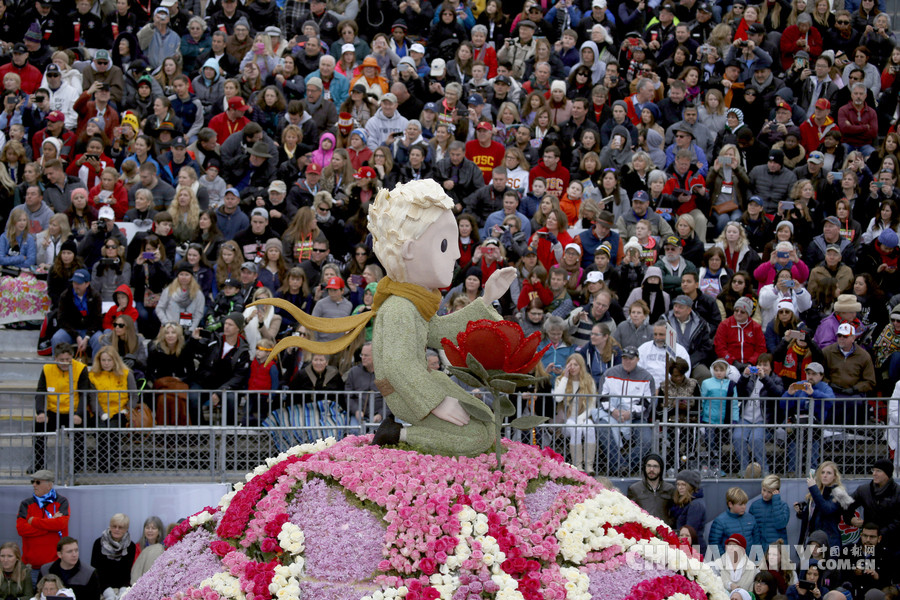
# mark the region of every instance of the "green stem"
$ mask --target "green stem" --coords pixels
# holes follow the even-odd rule
[[[501,415],[499,410],[493,410],[495,429],[495,449],[497,460],[497,469],[502,471],[501,458],[504,452],[501,440],[502,438],[502,426],[504,417]],[[500,394],[495,388],[485,381],[486,386],[490,391],[495,403],[499,402]]]

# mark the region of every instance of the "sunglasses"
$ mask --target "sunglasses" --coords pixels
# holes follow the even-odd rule
[[[61,76],[58,74],[46,74],[46,77],[49,78],[58,78]]]
[[[115,322],[114,327],[118,329],[121,328],[125,328],[127,324],[123,323],[116,323]]]
[[[114,245],[105,245],[104,248],[109,249],[118,249],[118,246]]]
[[[42,480],[38,480],[34,479],[29,482],[33,485],[35,484],[39,484],[42,483]]]
[[[893,322],[900,322],[900,318],[891,318],[890,321]]]
[[[313,247],[312,252],[318,253],[327,252],[327,249],[320,249],[314,248]]]
[[[98,61],[94,61],[99,65],[108,65],[109,63],[109,61],[103,60],[96,60]]]

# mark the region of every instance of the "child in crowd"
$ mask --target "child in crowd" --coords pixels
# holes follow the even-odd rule
[[[241,287],[241,282],[233,278],[227,278],[215,299],[210,311],[207,315],[205,329],[209,331],[218,331],[222,328],[225,318],[230,314],[234,312],[243,312],[244,306],[240,293]]]
[[[748,555],[752,548],[760,544],[760,534],[758,525],[755,517],[746,511],[749,498],[746,492],[739,487],[730,487],[726,494],[727,510],[720,514],[713,522],[711,526],[707,545],[718,547],[720,554],[724,553],[726,540],[733,534],[740,534],[746,539]]]
[[[261,338],[256,346],[255,356],[250,365],[250,373],[247,388],[249,392],[259,392],[248,394],[249,416],[257,415],[259,421],[264,420],[272,410],[280,408],[280,401],[278,406],[272,407],[274,396],[267,393],[272,390],[278,390],[280,386],[280,380],[278,367],[279,363],[277,359],[267,366],[265,364],[276,342],[269,338]]]
[[[519,210],[528,217],[531,218],[537,213],[541,200],[546,193],[547,187],[547,183],[545,177],[536,177],[532,182],[532,191],[528,193],[524,196],[520,205]]]
[[[712,363],[712,370],[713,377],[704,380],[701,385],[701,423],[713,425],[729,425],[738,421],[739,417],[739,403],[728,399],[736,397],[736,384],[727,377],[729,366],[725,360],[719,359]],[[717,462],[722,444],[727,437],[727,427],[712,427],[706,429],[705,441],[711,462]],[[711,468],[721,473],[719,464],[713,464]]]
[[[227,186],[224,180],[219,176],[220,168],[220,161],[216,158],[212,157],[207,159],[205,167],[206,172],[199,180],[199,185],[207,189],[209,196],[209,208],[212,209],[218,208],[223,202]]]

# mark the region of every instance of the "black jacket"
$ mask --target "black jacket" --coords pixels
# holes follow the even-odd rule
[[[857,508],[863,508],[863,519],[867,522],[873,522],[879,525],[879,531],[885,551],[888,556],[895,557],[900,553],[900,507],[900,485],[891,478],[886,485],[880,489],[876,488],[873,482],[861,485],[852,493],[853,503],[843,513],[844,521],[849,523]]]
[[[101,592],[98,574],[94,568],[81,561],[70,571],[65,571],[61,568],[60,559],[41,567],[41,575],[53,574],[59,577],[67,588],[71,589],[79,600],[100,600]]]
[[[75,340],[79,331],[86,331],[87,337],[102,329],[103,314],[100,292],[89,286],[85,295],[88,307],[87,314],[83,315],[76,306],[74,299],[74,289],[70,286],[63,293],[60,299],[59,312],[59,326],[68,333]]]
[[[203,389],[230,390],[244,389],[249,378],[250,372],[250,353],[248,343],[243,337],[239,337],[239,344],[223,355],[224,343],[223,334],[214,334],[213,338],[204,346],[198,347],[196,356],[199,360],[200,368],[197,374],[197,380]]]

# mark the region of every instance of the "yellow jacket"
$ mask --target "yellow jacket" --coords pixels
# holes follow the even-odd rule
[[[128,408],[128,393],[120,390],[128,390],[129,370],[126,368],[121,376],[112,371],[104,371],[99,373],[89,372],[90,380],[97,392],[97,399],[101,413],[106,413],[111,417]]]
[[[69,370],[62,371],[55,363],[44,365],[42,373],[45,385],[46,397],[46,410],[62,414],[68,413],[70,409],[70,391]],[[74,411],[78,411],[80,402],[79,385],[82,375],[87,366],[76,360],[72,362],[72,371],[74,378],[72,389],[76,390],[74,394]],[[38,397],[38,413],[44,412],[44,397]],[[38,391],[44,391],[39,384]]]

